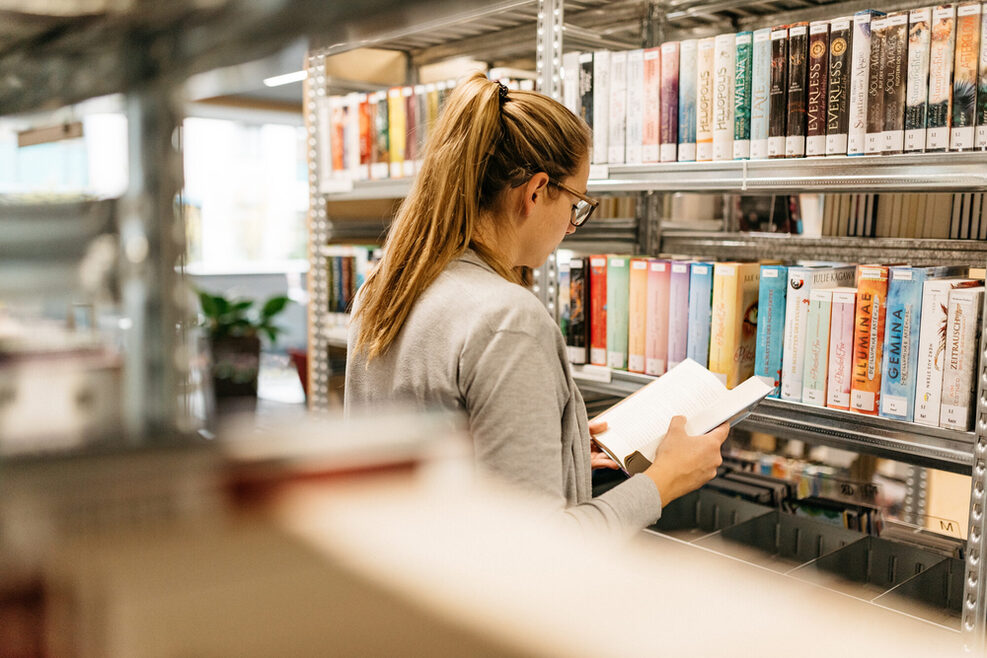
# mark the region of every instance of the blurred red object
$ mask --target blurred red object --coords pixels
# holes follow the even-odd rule
[[[306,350],[288,348],[290,358],[298,373],[306,400],[308,396],[308,358]]]

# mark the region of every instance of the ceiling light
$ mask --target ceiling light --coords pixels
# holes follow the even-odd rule
[[[307,70],[300,70],[298,71],[267,78],[263,80],[263,84],[268,87],[275,87],[305,80],[307,76]]]

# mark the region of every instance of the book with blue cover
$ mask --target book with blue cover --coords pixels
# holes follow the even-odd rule
[[[678,136],[678,161],[692,161],[696,160],[697,94],[697,53],[698,41],[694,39],[687,39],[680,42],[679,59]]]
[[[706,367],[708,362],[710,335],[711,309],[713,277],[713,262],[693,262],[690,269],[690,283],[687,352],[687,357]]]
[[[783,342],[785,323],[787,280],[787,267],[780,265],[763,265],[761,269],[759,288],[758,317],[756,342],[755,375],[773,383],[774,389],[768,396],[778,398],[780,394]]]

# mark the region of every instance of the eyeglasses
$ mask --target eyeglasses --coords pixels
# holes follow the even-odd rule
[[[579,199],[577,203],[573,204],[571,209],[570,222],[572,226],[579,227],[586,223],[599,205],[599,201],[583,194],[564,184],[558,181],[550,179],[550,183]]]

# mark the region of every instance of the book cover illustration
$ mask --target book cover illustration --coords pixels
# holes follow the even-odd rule
[[[590,364],[606,366],[608,361],[607,352],[607,339],[608,335],[607,326],[607,255],[596,255],[589,258],[590,270]]]
[[[667,42],[661,45],[661,75],[660,158],[661,162],[673,162],[677,160],[678,130],[679,42]]]
[[[645,373],[647,316],[648,296],[648,258],[633,258],[630,262],[629,289],[628,356],[628,370],[632,372]]]
[[[806,156],[821,156],[826,154],[827,110],[829,67],[829,23],[825,21],[817,21],[810,24],[809,32],[808,89],[806,112]]]
[[[758,316],[755,353],[755,367],[754,374],[771,383],[776,387],[769,397],[779,398],[780,394],[783,339],[785,323],[787,280],[787,267],[779,265],[761,265],[758,301]]]
[[[566,334],[567,350],[569,361],[574,364],[584,364],[588,362],[589,331],[588,316],[589,284],[588,262],[582,258],[571,258],[569,265],[569,330]]]
[[[734,97],[736,34],[723,34],[715,37],[714,70],[714,90],[713,99],[714,103],[713,132],[713,160],[720,161],[733,159],[734,107]]]
[[[868,77],[866,107],[866,125],[864,149],[865,154],[876,154],[881,153],[883,146],[884,112],[884,87],[885,57],[884,48],[887,17],[874,17],[871,21],[870,53]]]
[[[830,332],[827,383],[827,407],[849,411],[853,361],[853,347],[856,300],[856,288],[838,287],[832,290]]]
[[[644,139],[643,134],[644,112],[644,54],[642,49],[637,49],[629,52],[627,56],[627,87],[625,160],[627,164],[640,164],[644,161],[642,151]]]
[[[629,290],[629,258],[622,256],[608,256],[606,277],[607,285],[607,344],[608,366],[615,369],[626,369],[628,352]]]
[[[851,410],[868,415],[877,415],[880,401],[881,371],[886,315],[888,268],[884,266],[870,265],[859,267],[856,320],[853,351],[854,355],[853,375],[851,386]]]
[[[753,48],[753,32],[746,31],[736,34],[734,97],[734,120],[733,153],[734,159],[746,159],[750,157],[751,125],[752,64]]]
[[[671,261],[670,266],[668,315],[669,319],[667,360],[669,370],[687,358],[688,350],[688,334],[690,267],[689,262]]]
[[[973,429],[973,415],[976,408],[975,400],[977,355],[979,351],[980,317],[983,305],[984,286],[972,288],[950,290],[947,311],[948,318],[939,426],[966,431]]]
[[[828,371],[831,312],[833,294],[832,289],[814,289],[810,293],[806,335],[805,360],[803,371],[802,401],[807,404],[818,406],[826,406],[827,396],[827,377]]]
[[[961,5],[957,8],[953,85],[952,123],[950,141],[950,150],[958,151],[971,150],[975,147],[975,126],[977,101],[978,67],[980,56],[981,8],[979,3]]]
[[[608,114],[609,120],[608,157],[607,161],[611,164],[623,164],[625,159],[627,101],[627,51],[615,51],[610,54],[610,89]]]
[[[908,12],[897,12],[888,16],[884,39],[884,86],[883,152],[894,154],[904,152],[904,121],[907,67],[908,25]]]
[[[718,375],[728,388],[732,388],[752,375],[754,370],[760,266],[756,263],[715,263],[714,268],[713,299],[712,306],[710,352],[709,357],[710,371]]]
[[[660,46],[644,50],[644,97],[642,158],[645,163],[656,163],[660,161],[661,99],[661,53]]]
[[[713,263],[707,262],[695,262],[691,264],[690,273],[689,315],[688,324],[687,357],[706,367],[708,365],[713,277]]]
[[[929,79],[932,9],[927,7],[912,10],[909,15],[907,84],[904,126],[905,136],[905,152],[920,152],[925,150],[926,140],[926,123]]]
[[[980,150],[987,150],[987,2],[981,9],[981,35],[977,100],[975,147]]]
[[[927,151],[944,151],[948,149],[950,133],[952,108],[952,75],[955,35],[955,5],[943,5],[933,8],[930,50],[930,62],[926,146]]]
[[[830,48],[827,111],[827,132],[826,151],[827,155],[846,155],[848,147],[849,115],[849,104],[851,69],[852,18],[844,17],[832,21],[830,27]]]
[[[854,13],[853,24],[849,109],[848,155],[862,155],[865,151],[865,140],[867,129],[867,113],[871,51],[871,19],[884,14],[870,10],[865,10]]]
[[[771,73],[771,51],[770,28],[765,28],[753,32],[753,47],[751,69],[751,134],[750,159],[763,159],[768,157],[768,151],[769,96]]]
[[[697,39],[688,39],[680,42],[679,58],[678,139],[678,161],[696,161],[697,103],[697,65],[698,43]]]
[[[713,115],[715,38],[710,38],[699,39],[697,47],[697,126],[696,133],[697,151],[696,160],[701,161],[711,161],[713,157]]]
[[[805,153],[805,144],[807,115],[808,53],[808,23],[795,23],[789,27],[788,58],[788,73],[786,142],[785,157],[803,157]]]
[[[776,28],[771,33],[771,72],[769,94],[768,158],[784,158],[787,133],[786,121],[787,117],[788,65],[788,28]]]
[[[670,289],[670,270],[668,261],[660,260],[650,260],[648,271],[648,291],[646,329],[646,374],[653,375],[663,375],[667,369],[668,325],[668,309]]]
[[[609,145],[610,123],[609,116],[611,84],[610,85],[611,51],[601,50],[593,53],[593,160],[593,164],[606,164],[609,156]]]
[[[581,117],[591,129],[594,129],[594,121],[593,112],[594,108],[593,91],[593,77],[594,73],[593,58],[593,52],[579,53],[578,60],[579,67],[578,72],[578,108],[577,115]]]

